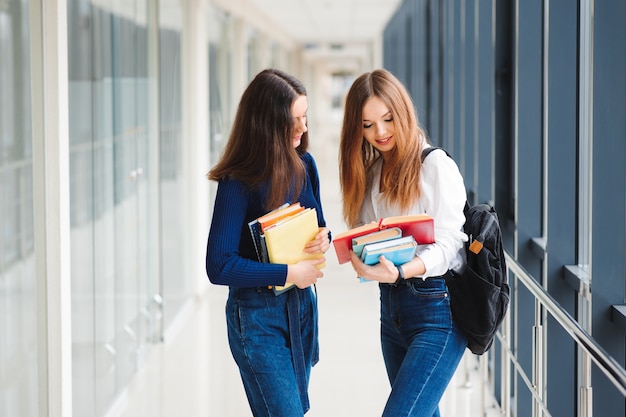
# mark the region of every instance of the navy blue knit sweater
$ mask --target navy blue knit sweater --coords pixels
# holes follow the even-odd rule
[[[236,180],[225,179],[219,181],[214,207],[213,216],[208,238],[206,257],[206,270],[210,281],[214,284],[238,287],[257,287],[271,285],[284,285],[287,277],[287,265],[262,263],[258,261],[248,226],[249,222],[267,213],[261,204],[264,200],[258,190],[252,190],[245,184]],[[300,195],[289,203],[298,202],[306,208],[316,208],[319,226],[326,227],[320,200],[319,178],[315,161],[308,152],[301,156],[307,171],[306,183]]]

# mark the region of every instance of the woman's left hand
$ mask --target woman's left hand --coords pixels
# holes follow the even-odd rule
[[[328,228],[320,228],[318,233],[313,240],[307,243],[304,248],[304,253],[325,253],[329,249],[330,245],[329,236],[329,232]]]
[[[366,278],[366,279],[383,283],[394,283],[397,281],[399,274],[398,270],[394,264],[381,255],[379,258],[379,263],[374,265],[368,265],[362,262],[356,254],[351,250],[351,263],[358,277]]]

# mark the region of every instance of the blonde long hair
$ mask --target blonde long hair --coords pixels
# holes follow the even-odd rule
[[[390,169],[385,170],[381,180],[384,197],[389,204],[396,204],[403,210],[408,210],[420,196],[421,192],[419,185],[421,166],[421,153],[426,136],[424,130],[420,127],[414,105],[406,89],[396,77],[384,69],[376,70],[363,74],[354,81],[346,97],[345,111],[341,133],[339,161],[340,167],[340,182],[343,199],[343,218],[350,227],[354,227],[359,220],[361,208],[371,181],[372,166],[381,156],[380,152],[365,140],[363,134],[363,106],[368,99],[374,96],[384,102],[393,117],[395,145],[388,162]]]

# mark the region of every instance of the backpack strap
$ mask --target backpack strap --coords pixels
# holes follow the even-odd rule
[[[422,150],[422,155],[421,157],[423,162],[428,155],[432,152],[438,149],[444,151],[448,157],[449,157],[454,160],[454,159],[447,150],[441,147],[433,146],[432,146]],[[470,208],[469,202],[466,199],[466,201],[464,209],[464,214],[467,215],[467,213]]]
[[[448,152],[448,151],[441,147],[433,146],[429,146],[431,147],[425,148],[422,151],[422,155],[421,157],[423,162],[428,155],[433,151],[437,150],[437,149],[441,150],[445,152],[447,156],[453,159],[451,155]]]

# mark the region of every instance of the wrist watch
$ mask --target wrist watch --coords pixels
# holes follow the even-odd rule
[[[399,274],[397,279],[395,283],[393,284],[397,286],[399,284],[406,279],[405,278],[404,272],[401,265],[397,265],[396,267],[398,271]]]

